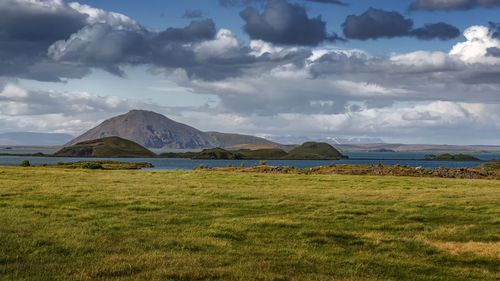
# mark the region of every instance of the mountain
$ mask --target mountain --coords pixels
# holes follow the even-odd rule
[[[66,146],[70,146],[80,142],[112,136],[116,136],[133,141],[145,147],[158,149],[162,148],[171,149],[195,149],[220,147],[233,149],[244,148],[280,148],[285,150],[289,150],[294,147],[284,146],[266,139],[253,136],[236,134],[228,134],[216,132],[203,132],[184,124],[172,120],[160,114],[154,112],[141,110],[133,110],[125,114],[117,116],[107,120],[78,137],[67,143]]]
[[[107,137],[105,138],[80,142],[74,145],[68,146],[63,148],[54,154],[54,156],[61,157],[100,157],[104,158],[111,157],[116,158],[123,157],[146,158],[158,156],[156,154],[134,142],[118,137]]]
[[[215,147],[219,144],[213,137],[206,133],[184,124],[176,122],[160,114],[154,112],[141,110],[133,110],[125,114],[117,116],[107,120],[65,145],[73,145],[83,141],[97,139],[112,136],[116,136],[130,140],[145,147],[150,148],[190,149],[197,148]]]
[[[20,132],[13,132],[9,133],[0,133],[0,145],[17,146],[59,146],[64,144],[74,138],[74,136],[68,134],[46,133]]]

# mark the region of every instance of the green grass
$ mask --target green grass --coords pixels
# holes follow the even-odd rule
[[[0,167],[0,280],[500,280],[500,181],[394,177],[267,174],[194,171],[116,171],[7,167]]]

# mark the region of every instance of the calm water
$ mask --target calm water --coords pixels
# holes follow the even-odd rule
[[[268,160],[266,164],[277,166],[291,166],[301,168],[320,166],[331,164],[371,164],[375,165],[379,163],[386,165],[408,165],[414,167],[433,168],[442,166],[450,168],[469,167],[474,167],[482,164],[482,162],[459,162],[437,161],[417,161],[409,159],[420,159],[429,153],[379,152],[351,152],[345,154],[352,158],[363,158],[363,160],[320,160]],[[29,160],[31,164],[37,165],[46,164],[55,164],[59,162],[73,162],[87,160],[116,160],[134,162],[150,162],[156,167],[152,170],[167,170],[182,169],[189,170],[196,166],[207,165],[210,167],[225,167],[229,164],[239,167],[243,161],[247,167],[258,164],[259,160],[199,160],[166,158],[162,159],[154,158],[125,158],[121,159],[97,158],[66,158],[44,157],[4,156],[0,156],[0,165],[10,165],[15,166],[20,164],[24,160]],[[486,153],[470,154],[482,160],[500,159],[500,154]]]

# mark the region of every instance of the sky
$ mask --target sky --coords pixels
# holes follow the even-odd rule
[[[50,0],[1,0],[0,5],[0,133],[21,131],[80,134],[108,118],[136,109],[151,110],[204,131],[252,134],[285,143],[295,143],[306,140],[330,140],[403,143],[500,145],[500,0],[187,0],[183,1],[87,0],[76,1]]]

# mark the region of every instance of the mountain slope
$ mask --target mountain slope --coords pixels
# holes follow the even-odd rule
[[[63,148],[54,154],[54,156],[63,157],[111,157],[115,158],[122,157],[128,157],[141,158],[156,157],[157,155],[149,150],[129,140],[118,137],[108,137],[104,138],[80,142],[74,145],[68,146]]]
[[[68,134],[46,133],[20,132],[13,132],[9,133],[0,133],[0,145],[21,146],[57,146],[62,145],[70,141],[74,137]]]
[[[224,133],[216,132],[207,132],[210,136],[214,138],[218,144],[219,147],[225,147],[227,148],[243,146],[261,147],[274,148],[280,146],[280,144],[270,141],[266,139],[249,135],[233,134]]]
[[[176,122],[160,114],[154,112],[141,110],[132,110],[126,114],[117,116],[107,120],[68,143],[67,146],[71,145],[84,141],[102,138],[112,136],[117,136],[134,142],[148,148],[159,148],[182,149],[201,148],[214,147],[219,144],[208,134],[181,123]]]

